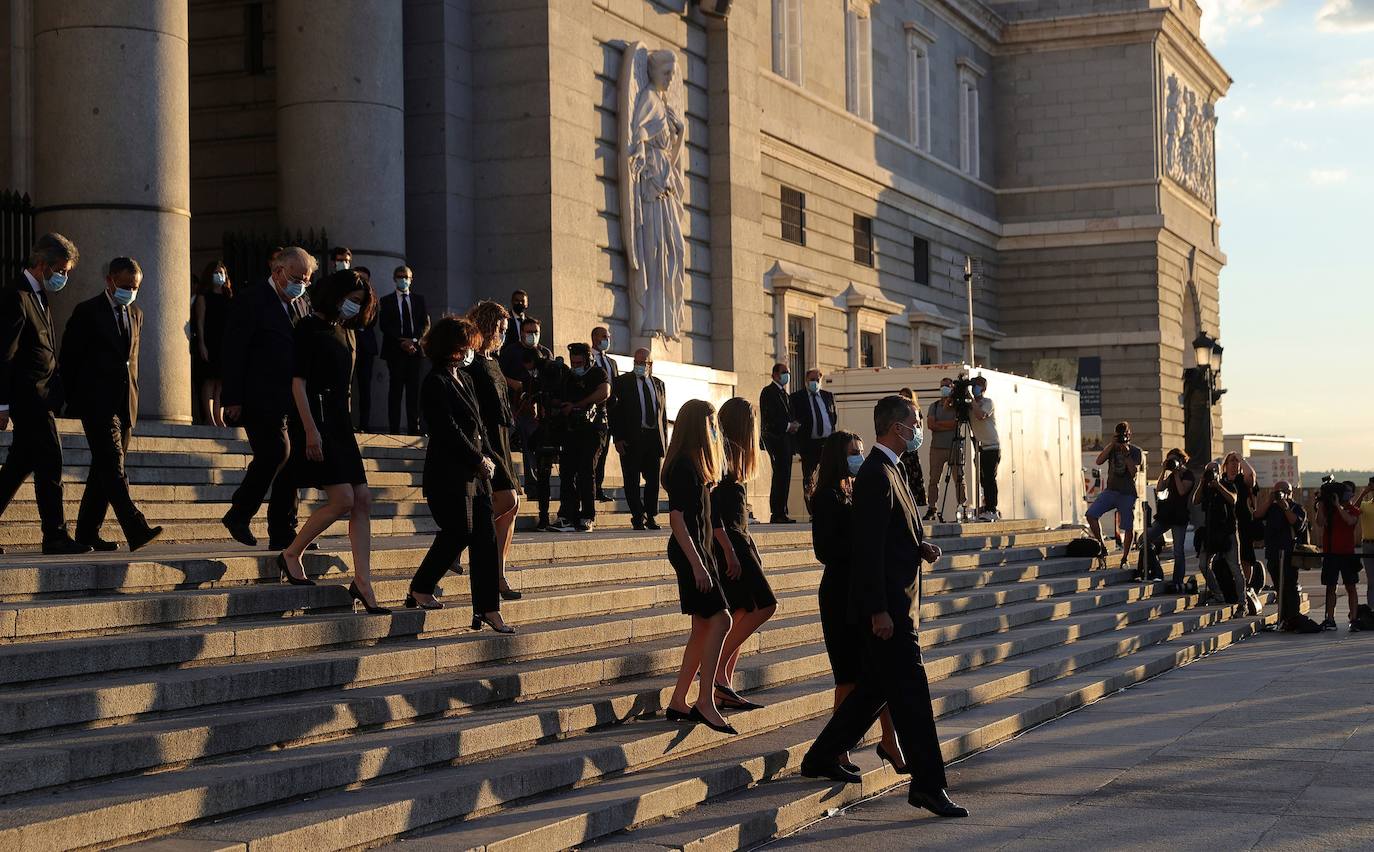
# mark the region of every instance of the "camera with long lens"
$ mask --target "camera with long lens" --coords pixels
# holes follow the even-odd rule
[[[975,400],[972,380],[966,377],[955,378],[950,396],[955,409],[958,420],[962,422],[970,422],[971,416],[971,410]]]
[[[1327,509],[1328,514],[1335,511],[1337,507],[1341,504],[1345,489],[1344,483],[1336,481],[1333,476],[1329,482],[1325,478],[1320,487],[1316,501]]]
[[[1173,472],[1180,471],[1183,467],[1181,460],[1176,456],[1171,456],[1166,461],[1164,466],[1166,471]]]

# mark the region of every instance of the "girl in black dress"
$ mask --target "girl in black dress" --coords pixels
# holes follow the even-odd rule
[[[671,535],[666,552],[676,575],[682,612],[691,616],[691,631],[666,715],[669,720],[701,722],[722,733],[736,733],[717,709],[714,689],[724,641],[732,622],[717,570],[712,547],[710,492],[721,468],[720,445],[712,404],[703,400],[690,400],[680,408],[662,466],[662,479],[668,495]],[[687,704],[687,692],[700,673],[700,682],[695,704]]]
[[[717,567],[723,569],[719,580],[732,613],[732,625],[725,639],[715,682],[716,699],[724,709],[757,709],[762,706],[739,696],[731,685],[741,645],[776,612],[777,601],[763,572],[760,554],[748,530],[748,506],[745,487],[757,473],[759,445],[756,408],[749,400],[737,397],[723,403],[718,418],[723,440],[724,474],[710,496]]]
[[[222,400],[221,352],[223,335],[233,291],[225,265],[218,260],[208,264],[200,279],[196,296],[192,309],[196,349],[195,373],[200,382],[201,398],[206,425],[224,427]]]
[[[499,633],[515,632],[501,619],[498,586],[499,561],[491,504],[491,479],[497,468],[491,454],[473,385],[463,367],[471,364],[480,336],[472,322],[449,315],[435,323],[423,341],[423,348],[434,367],[421,385],[420,404],[429,432],[423,478],[423,494],[440,529],[410,585],[406,608],[438,609],[444,606],[433,594],[439,579],[455,564],[464,549],[470,548],[469,568],[474,630],[486,623]]]
[[[824,568],[819,589],[819,608],[824,641],[835,681],[834,706],[838,707],[855,687],[862,668],[864,644],[861,628],[849,620],[852,512],[851,490],[853,479],[864,460],[864,442],[853,432],[836,431],[824,443],[812,500],[812,531],[814,552]],[[888,710],[884,708],[880,717],[882,739],[877,752],[901,773],[906,768]],[[841,762],[852,771],[859,771],[846,754],[840,756]]]
[[[305,549],[335,521],[347,515],[355,578],[348,588],[352,598],[362,603],[369,613],[384,614],[390,611],[377,605],[370,578],[370,497],[363,462],[352,425],[350,402],[354,363],[354,328],[367,324],[376,310],[376,295],[364,277],[355,271],[343,268],[311,287],[312,314],[303,318],[295,325],[295,374],[292,390],[299,422],[291,443],[304,447],[303,458],[294,459],[298,484],[323,490],[329,500],[310,515],[291,544],[278,557],[278,568],[294,584],[309,584],[301,561]]]
[[[508,600],[520,599],[521,594],[512,590],[505,577],[505,569],[513,539],[518,502],[515,473],[511,452],[510,432],[514,422],[506,380],[501,369],[497,354],[504,341],[510,314],[505,307],[495,301],[483,300],[470,310],[466,318],[477,328],[480,338],[474,360],[464,368],[471,380],[478,402],[496,470],[491,478],[492,506],[499,558],[499,591],[502,598]]]

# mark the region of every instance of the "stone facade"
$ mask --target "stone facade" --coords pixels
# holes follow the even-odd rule
[[[167,193],[188,192],[190,221],[120,225],[172,262],[161,275],[185,291],[181,270],[215,256],[223,230],[325,227],[386,279],[403,256],[431,305],[455,310],[523,286],[558,347],[605,323],[622,351],[628,350],[630,310],[618,183],[618,83],[626,44],[675,50],[684,87],[687,269],[684,335],[657,357],[679,362],[698,386],[753,396],[774,359],[821,367],[963,361],[968,328],[963,262],[977,257],[973,331],[977,363],[1030,374],[1043,360],[1101,356],[1105,419],[1130,419],[1149,450],[1182,443],[1181,379],[1198,329],[1219,335],[1218,277],[1222,264],[1215,205],[1214,104],[1231,82],[1198,37],[1200,11],[1194,0],[765,0],[735,2],[727,20],[708,17],[686,0],[338,0],[324,8],[294,0],[155,0],[142,4],[64,3],[61,15],[31,0],[0,0],[9,109],[0,144],[12,178],[44,205],[108,200],[55,195],[69,172],[73,188],[105,171],[112,147],[33,156],[32,105],[74,116],[90,96],[67,89],[68,62],[43,62],[44,34],[86,16],[137,30],[141,15],[180,23],[160,70],[110,61],[96,95],[138,105],[142,125],[162,127],[173,155],[137,166]],[[120,229],[91,212],[51,211],[40,225],[72,230],[79,244],[102,247]],[[143,82],[152,71],[189,74],[189,96]],[[156,306],[184,316],[184,296]],[[157,413],[174,420],[186,413],[170,403]],[[148,156],[125,146],[122,160]]]

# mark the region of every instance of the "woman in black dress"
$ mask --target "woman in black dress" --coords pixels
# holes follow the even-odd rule
[[[1256,591],[1262,591],[1265,585],[1264,570],[1254,570],[1258,562],[1254,546],[1253,530],[1254,522],[1254,496],[1257,489],[1254,469],[1237,452],[1230,452],[1224,457],[1222,466],[1225,479],[1230,482],[1237,495],[1235,510],[1240,554],[1246,584]]]
[[[724,474],[711,495],[712,516],[716,563],[722,570],[720,582],[732,614],[732,625],[725,639],[715,682],[716,698],[722,708],[748,710],[763,706],[740,697],[732,687],[733,676],[742,644],[773,615],[777,607],[777,600],[763,572],[760,554],[748,530],[749,510],[745,487],[757,473],[759,446],[756,408],[749,400],[737,397],[723,403],[718,416],[723,442]]]
[[[307,547],[337,520],[347,516],[355,575],[348,592],[372,614],[384,614],[390,611],[377,605],[370,578],[370,497],[363,462],[352,425],[350,399],[354,365],[354,328],[364,326],[376,311],[377,299],[369,283],[355,270],[340,269],[311,288],[312,312],[295,325],[295,374],[292,390],[299,422],[293,422],[292,444],[304,448],[303,454],[292,460],[299,485],[323,490],[329,499],[309,516],[290,545],[278,557],[278,569],[294,584],[308,584],[301,557]]]
[[[444,606],[433,594],[439,580],[456,562],[464,549],[470,548],[470,580],[474,631],[485,623],[501,634],[515,632],[501,619],[498,586],[499,561],[491,503],[491,480],[498,467],[491,455],[472,381],[462,368],[472,363],[480,335],[469,320],[447,315],[434,324],[422,343],[433,367],[421,385],[420,404],[429,431],[422,485],[425,498],[440,529],[412,581],[405,602],[406,608],[438,609]]]
[[[824,641],[835,681],[834,706],[838,707],[855,687],[862,669],[864,643],[861,628],[850,621],[849,612],[853,509],[851,495],[853,479],[864,460],[863,441],[853,432],[837,431],[828,438],[823,448],[812,499],[812,532],[814,553],[824,567],[819,590],[819,608]],[[877,752],[901,773],[906,769],[888,710],[884,708],[880,717],[882,739]],[[845,754],[840,759],[851,771],[858,771]]]
[[[224,427],[222,404],[221,350],[224,330],[233,293],[233,289],[223,262],[216,260],[208,265],[199,280],[196,298],[193,304],[193,326],[196,344],[194,371],[199,382],[206,425]]]
[[[516,480],[511,451],[510,432],[514,423],[507,384],[496,355],[504,342],[510,314],[506,308],[497,302],[484,300],[470,310],[466,318],[477,328],[480,338],[473,362],[463,368],[471,379],[490,447],[490,456],[497,467],[491,479],[491,499],[499,558],[499,591],[502,598],[508,600],[520,599],[521,594],[512,590],[505,577],[506,564],[513,539],[518,502]]]
[[[724,733],[736,733],[721,714],[715,700],[715,685],[724,641],[732,623],[716,566],[712,546],[710,488],[718,478],[721,452],[714,407],[705,400],[690,400],[680,408],[662,466],[662,479],[668,495],[671,534],[666,552],[676,575],[682,612],[691,616],[691,631],[666,715],[669,720],[698,722]],[[689,706],[686,695],[700,674],[696,703]]]

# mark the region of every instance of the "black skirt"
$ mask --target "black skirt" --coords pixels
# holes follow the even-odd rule
[[[292,456],[295,461],[295,477],[299,486],[321,489],[327,486],[340,484],[365,485],[367,481],[363,459],[352,426],[347,404],[321,412],[315,412],[322,439],[323,460],[317,462],[306,459],[304,429],[292,417]]]
[[[487,435],[492,452],[492,457],[495,467],[491,480],[491,488],[493,492],[516,490],[516,479],[511,449],[510,427],[503,425],[489,425]]]
[[[716,564],[721,576],[721,584],[727,601],[732,611],[740,610],[751,611],[777,605],[777,600],[764,574],[759,553],[752,539],[747,532],[741,533],[728,529],[727,534],[731,540],[736,556],[740,563],[740,575],[738,579],[730,579],[728,572],[728,561],[719,543],[714,541]]]
[[[674,537],[670,537],[667,552],[668,557],[676,576],[682,614],[710,617],[727,609],[728,605],[721,583],[721,579],[712,561],[709,551],[703,555],[704,567],[712,579],[712,586],[704,593],[698,589],[690,562]]]
[[[823,637],[836,685],[856,684],[862,671],[864,646],[861,629],[849,620],[849,577],[826,566],[823,573],[819,591],[819,607]]]

